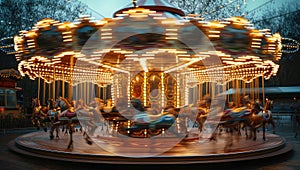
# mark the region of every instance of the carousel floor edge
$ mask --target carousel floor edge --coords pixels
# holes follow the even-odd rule
[[[173,156],[169,154],[166,156],[151,157],[137,158],[117,156],[112,154],[110,155],[102,155],[81,153],[59,152],[54,150],[44,149],[35,148],[18,143],[16,139],[9,142],[8,147],[10,150],[18,154],[46,159],[49,159],[59,161],[63,161],[83,163],[108,164],[197,164],[218,163],[222,163],[244,161],[260,159],[266,158],[273,157],[285,154],[293,150],[292,144],[287,143],[283,137],[279,145],[272,147],[247,152],[243,152],[231,154],[219,154],[196,156],[187,156],[189,155],[181,156],[175,155]]]

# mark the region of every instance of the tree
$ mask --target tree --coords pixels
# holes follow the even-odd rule
[[[19,31],[24,30],[29,30],[33,25],[39,21],[44,18],[51,18],[55,20],[62,21],[72,21],[77,18],[78,18],[81,13],[87,14],[87,6],[78,0],[17,0],[2,0],[0,3],[0,37],[7,37],[16,35]]]
[[[206,20],[220,20],[231,17],[232,16],[243,16],[245,11],[245,4],[243,0],[230,0],[232,1],[226,0],[168,0],[169,2],[173,4],[180,9],[181,9],[187,14],[199,14],[199,18],[200,16]]]
[[[78,0],[0,0],[0,51],[2,50],[7,53],[13,50],[13,48],[8,48],[2,49],[1,47],[13,44],[13,40],[10,38],[1,39],[5,37],[12,37],[18,34],[22,30],[30,30],[34,25],[36,23],[44,18],[50,18],[61,22],[68,21],[74,21],[74,19],[79,18],[79,14],[88,14],[86,5],[82,3]],[[24,102],[23,108],[30,108],[30,102],[32,97],[36,96],[37,86],[37,81],[31,81],[27,76],[17,83],[23,88]],[[5,54],[5,56],[13,61],[17,64],[14,55]],[[5,60],[5,62],[0,62],[0,70],[5,64],[5,67],[10,60]],[[32,114],[29,111],[28,114]]]
[[[291,3],[284,3],[282,6],[278,7],[273,6],[275,7],[264,8],[258,12],[254,12],[247,14],[248,19],[254,24],[256,28],[261,29],[268,28],[274,33],[279,32],[283,37],[287,37],[296,39],[299,37],[300,33],[300,7],[299,9],[300,3],[298,2],[294,2],[297,4]]]
[[[259,29],[268,28],[274,33],[278,32],[282,37],[291,38],[299,42],[300,40],[300,14],[299,1],[294,3],[285,3],[279,7],[266,7],[260,10],[261,15],[257,15],[257,11],[255,16],[252,13],[248,15],[253,24]],[[291,86],[300,85],[300,75],[298,74],[300,71],[299,67],[300,63],[299,57],[300,53],[299,51],[295,53],[283,53],[281,60],[279,62],[280,67],[276,77],[272,78],[270,81],[272,85],[287,86]]]

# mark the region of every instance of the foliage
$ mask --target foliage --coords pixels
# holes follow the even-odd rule
[[[262,29],[269,28],[273,33],[278,32],[283,36],[293,38],[298,38],[300,34],[300,9],[299,11],[300,2],[290,3],[284,3],[279,9],[274,2],[270,1],[272,3],[271,6],[266,6],[270,3],[265,3],[262,7],[252,11],[246,11],[246,4],[243,2],[252,3],[242,0],[167,0],[172,4],[182,10],[187,14],[198,14],[206,20],[218,20],[226,18],[233,16],[243,16],[249,20],[250,22],[254,24],[255,28]]]
[[[271,8],[267,8],[262,11],[262,15],[252,15],[252,13],[246,16],[252,21],[252,22],[255,26],[255,27],[260,29],[269,28],[273,33],[278,32],[284,37],[294,38],[297,39],[300,35],[300,7],[299,9],[300,4],[299,2],[295,2],[296,4],[292,3],[288,3],[284,4],[278,8],[275,7]]]
[[[167,0],[171,3],[180,9],[181,9],[187,14],[198,14],[203,18],[206,20],[219,20],[233,16],[243,16],[244,14],[245,9],[245,5],[243,0],[191,0]]]
[[[60,21],[72,21],[77,18],[78,18],[80,14],[87,11],[87,6],[78,0],[71,0],[73,1],[67,0],[2,0],[0,3],[0,37],[5,37],[17,35],[20,30],[29,30],[33,25],[39,21],[44,18],[51,18]]]
[[[294,3],[285,3],[281,6],[276,8],[277,7],[262,8],[264,9],[259,12],[263,14],[257,15],[258,12],[251,14],[247,15],[255,26],[256,28],[261,29],[268,28],[273,33],[279,32],[282,37],[286,37],[294,39],[300,42],[300,7],[299,9],[300,3],[296,2]],[[299,67],[300,62],[299,57],[300,53],[299,51],[295,53],[283,53],[281,60],[279,62],[280,67],[276,77],[274,77],[270,80],[270,84],[278,86],[295,86],[300,84],[300,74],[296,74],[300,72]]]

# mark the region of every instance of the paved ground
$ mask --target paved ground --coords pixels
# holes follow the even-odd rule
[[[295,170],[300,169],[300,136],[297,138],[294,137],[295,134],[291,128],[287,126],[279,126],[276,133],[284,137],[287,141],[289,143],[293,145],[293,151],[283,155],[272,158],[264,159],[253,161],[245,161],[234,163],[211,164],[191,165],[124,165],[101,165],[66,162],[62,162],[42,159],[33,157],[20,155],[13,152],[8,149],[7,145],[10,141],[23,134],[28,133],[35,131],[36,130],[31,128],[25,129],[16,129],[4,131],[1,131],[0,136],[0,169],[3,170],[58,170],[62,169],[65,170],[106,169],[140,169],[144,168],[167,169],[183,169],[192,168],[209,170],[212,169],[225,169],[230,168],[230,170],[238,169],[242,169],[277,170]]]

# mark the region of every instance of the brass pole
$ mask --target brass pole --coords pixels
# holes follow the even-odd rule
[[[107,98],[106,93],[106,86],[103,87],[104,95],[104,100],[106,101]]]
[[[227,96],[227,99],[229,103],[230,101],[230,96],[229,92],[230,88],[230,82],[228,82],[227,84],[226,82],[225,88],[226,86],[225,90],[226,92],[227,91],[227,95],[226,93]],[[227,89],[227,90],[226,90],[226,89]]]
[[[101,87],[97,85],[97,97],[101,98],[100,93],[100,91]]]
[[[89,98],[88,87],[89,89],[89,83],[87,82],[85,82],[85,86],[84,93],[85,91],[86,104],[88,104]]]
[[[262,89],[263,101],[263,105],[265,105],[265,97],[264,84],[264,77],[262,75]]]
[[[65,95],[65,83],[63,79],[62,81],[62,96],[64,99]]]
[[[51,90],[50,85],[51,84],[47,83],[48,91],[48,98],[52,98],[51,94]]]
[[[257,95],[256,93],[257,98],[256,96],[256,98],[259,100],[260,99],[260,95],[259,82],[259,78],[257,78],[255,79],[256,83],[256,87],[255,87]]]
[[[55,83],[57,83],[57,89],[59,90],[56,90],[56,96],[60,96],[61,89],[60,80],[59,80]]]
[[[211,95],[213,99],[215,96],[215,83],[213,82],[211,82]]]
[[[246,84],[243,80],[242,82],[242,86],[243,92],[243,96],[246,96]]]
[[[86,82],[84,82],[83,85],[81,99],[82,97],[84,100],[85,104],[87,103],[87,100],[85,96],[85,99],[83,98],[84,96],[85,95],[86,95]]]
[[[209,92],[209,82],[206,82],[205,85],[206,89],[205,93],[208,94]]]
[[[38,93],[37,91],[38,95],[38,100],[40,100],[40,80],[41,82],[40,78],[41,80],[40,75],[40,71],[39,71],[38,84]]]
[[[236,102],[239,106],[240,104],[240,91],[239,84],[239,80],[237,80],[235,81],[236,85]]]
[[[73,79],[72,81],[73,76],[74,62],[74,56],[71,56],[70,59],[70,74],[69,72],[70,76],[69,74],[70,79],[69,77],[68,91],[68,95],[71,100],[73,97]]]
[[[44,79],[43,82],[43,103],[46,103],[46,83]]]
[[[55,88],[56,84],[56,79],[55,81],[56,77],[55,71],[56,71],[54,66],[53,79],[53,80],[52,84],[53,82],[52,87],[52,92],[54,100],[56,97],[55,93],[56,95],[56,89],[55,91],[56,86]]]
[[[254,90],[255,86],[255,82],[253,80],[251,83],[251,94],[253,102],[255,99],[255,88]]]
[[[197,95],[196,97],[197,91],[197,86],[193,88],[193,103],[195,104],[197,100]]]
[[[79,85],[77,84],[75,88],[76,90],[76,100],[80,99],[79,98]]]
[[[234,93],[232,95],[233,101],[236,105],[237,103],[237,102],[236,95],[237,97],[236,93],[237,93],[236,89],[236,85],[235,80],[232,80],[232,88],[234,91]]]
[[[203,83],[199,84],[199,100],[201,100],[203,95],[202,92],[203,94],[202,90],[203,91],[202,87],[203,89],[203,84],[201,84]]]

